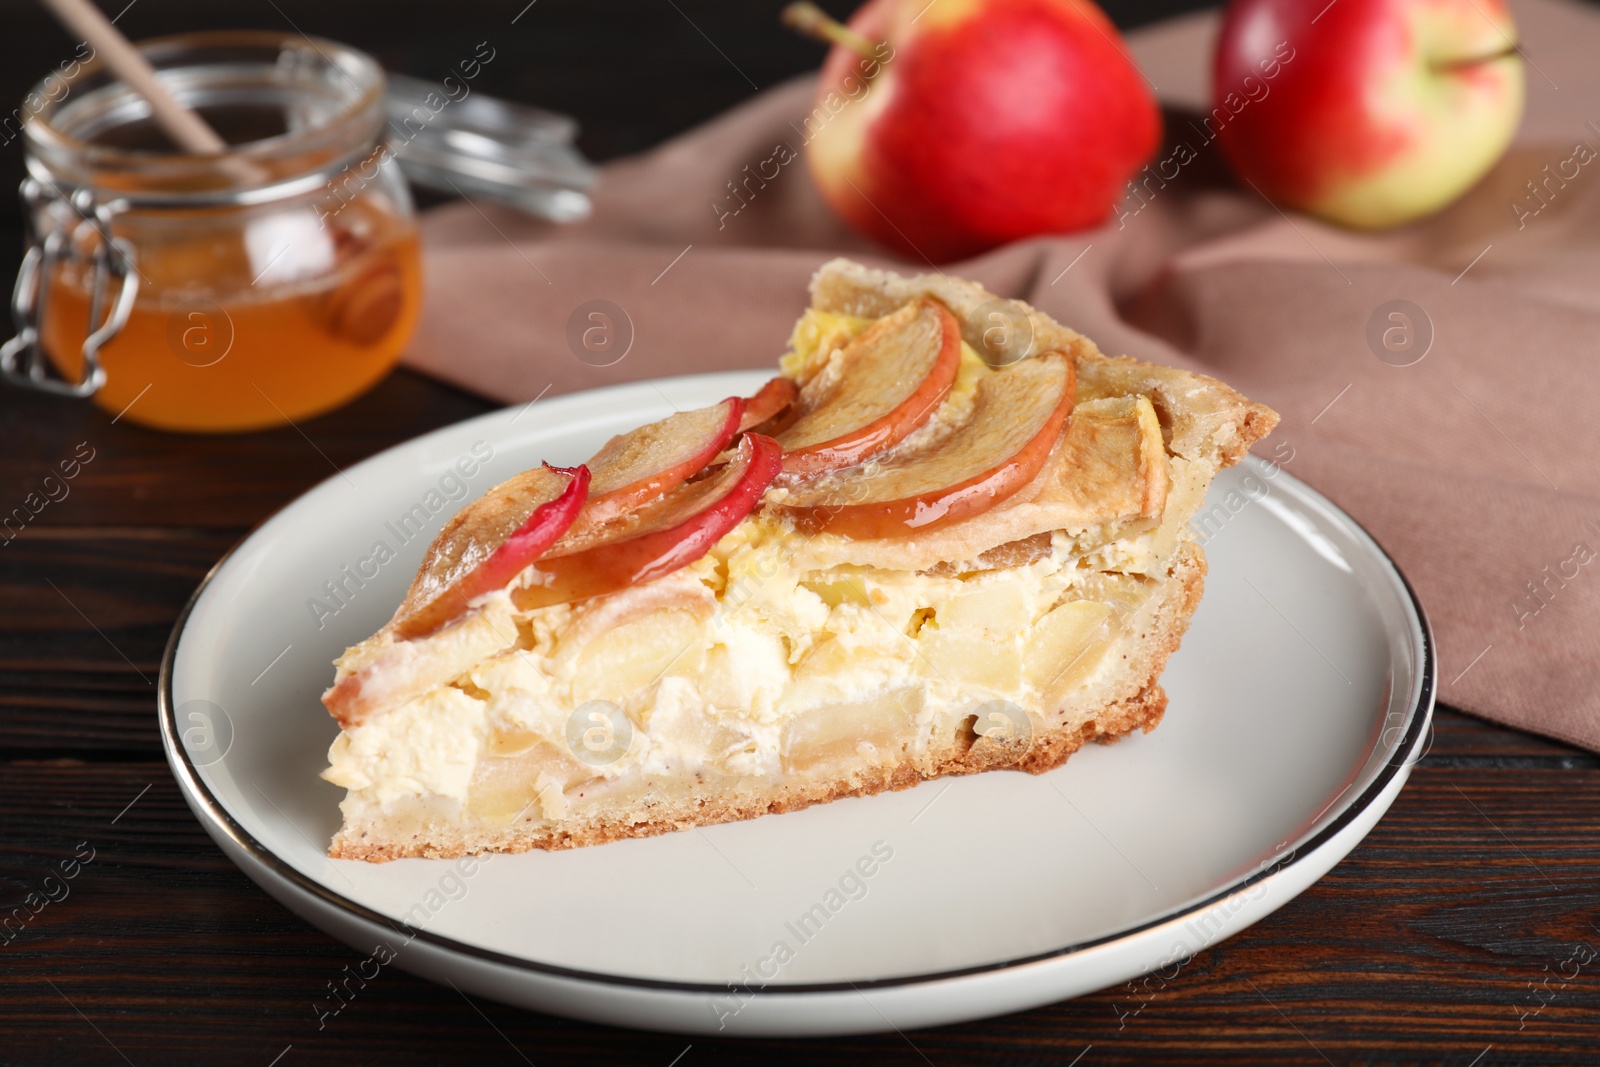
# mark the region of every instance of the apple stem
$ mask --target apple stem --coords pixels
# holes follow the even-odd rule
[[[1477,56],[1472,56],[1429,64],[1431,68],[1435,73],[1440,73],[1482,65],[1494,62],[1517,54],[1519,50],[1519,44],[1513,43],[1497,51]]]
[[[878,45],[832,17],[810,0],[797,0],[782,9],[780,19],[784,25],[804,35],[851,50],[868,59],[878,59]]]

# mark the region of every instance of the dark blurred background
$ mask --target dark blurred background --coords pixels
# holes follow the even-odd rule
[[[389,70],[440,79],[484,41],[497,53],[474,84],[474,90],[567,112],[582,123],[580,146],[591,159],[604,160],[649,147],[785,79],[818,66],[825,49],[782,28],[777,17],[786,0],[302,0],[96,0],[123,32],[134,40],[194,30],[225,28],[292,29],[349,43],[374,54]],[[73,53],[78,41],[30,0],[0,0],[0,113],[10,114],[33,84]],[[15,194],[23,173],[20,138],[0,146],[0,291],[8,300],[21,250],[21,218]],[[1124,29],[1209,5],[1203,0],[1101,0],[1111,17]],[[844,18],[858,5],[850,0],[824,0],[822,7]],[[9,337],[9,324],[0,319],[0,331]]]

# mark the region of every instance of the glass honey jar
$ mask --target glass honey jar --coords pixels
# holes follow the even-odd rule
[[[329,41],[264,32],[195,33],[145,42],[139,47],[180,102],[199,113],[231,146],[225,154],[193,155],[176,151],[154,125],[148,104],[94,61],[41,83],[28,100],[41,103],[24,129],[28,174],[21,191],[32,234],[13,300],[19,333],[0,353],[0,371],[15,382],[92,400],[116,417],[168,430],[226,433],[279,425],[330,410],[370,388],[393,367],[414,329],[421,298],[420,250],[413,205],[385,141],[384,72],[369,55]]]

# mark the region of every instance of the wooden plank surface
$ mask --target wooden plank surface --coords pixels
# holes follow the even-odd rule
[[[683,1067],[699,1064],[1006,1063],[1066,1063],[1089,1045],[1083,1064],[1266,1061],[1280,1063],[1468,1063],[1491,1064],[1592,1063],[1600,997],[1600,964],[1562,966],[1581,945],[1600,952],[1600,856],[1592,843],[1600,817],[1600,769],[1420,767],[1390,813],[1359,848],[1312,889],[1253,928],[1199,955],[1178,971],[1011,1017],[901,1035],[810,1042],[736,1041],[624,1032],[551,1018],[462,995],[387,967],[335,1016],[327,1018],[328,984],[363,957],[303,923],[256,888],[205,838],[161,762],[8,762],[0,788],[6,838],[0,857],[0,891],[17,900],[39,888],[54,863],[94,850],[62,900],[50,903],[0,947],[5,995],[0,1001],[0,1063],[120,1062],[110,1043],[135,1064],[266,1063],[292,1044],[291,1062],[452,1063],[464,1062],[553,1064],[632,1063],[666,1066],[689,1044]],[[1446,715],[1440,741],[1456,732],[1457,717]]]

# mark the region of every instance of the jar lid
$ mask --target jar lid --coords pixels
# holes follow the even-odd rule
[[[439,83],[392,73],[388,75],[385,102],[391,146],[405,176],[417,185],[463,196],[480,195],[508,203],[539,216],[563,223],[587,217],[592,207],[587,191],[596,183],[596,170],[572,144],[578,125],[570,117],[473,93],[454,100]]]

